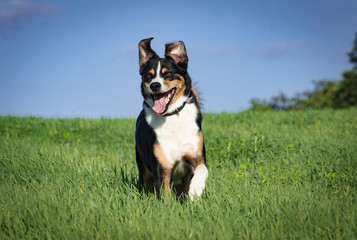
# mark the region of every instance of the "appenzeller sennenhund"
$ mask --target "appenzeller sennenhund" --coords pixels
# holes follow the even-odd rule
[[[153,37],[139,41],[139,56],[140,74],[142,79],[141,86],[141,92],[144,99],[143,104],[143,109],[137,119],[136,126],[136,159],[139,172],[139,179],[141,187],[147,191],[155,191],[160,200],[162,188],[166,194],[171,194],[171,184],[175,187],[177,196],[188,195],[193,200],[202,196],[208,175],[206,164],[205,147],[201,125],[202,117],[198,95],[192,84],[191,79],[187,71],[188,59],[185,46],[183,41],[166,44],[165,57],[161,59],[152,49],[150,44]]]

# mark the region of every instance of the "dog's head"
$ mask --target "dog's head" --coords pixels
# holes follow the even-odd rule
[[[140,41],[139,46],[139,56],[140,74],[142,77],[141,91],[145,101],[152,110],[158,114],[165,115],[173,112],[184,104],[187,100],[191,91],[191,80],[187,72],[188,59],[185,46],[182,41],[174,43],[166,44],[165,53],[165,58],[161,58],[152,50],[150,44],[153,37]]]

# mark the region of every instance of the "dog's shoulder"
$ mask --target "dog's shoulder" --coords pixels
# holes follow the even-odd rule
[[[136,123],[136,127],[140,126],[140,125],[144,124],[145,121],[146,123],[145,117],[145,113],[144,108],[140,113],[138,117],[137,118]]]
[[[136,129],[135,136],[137,141],[145,141],[150,140],[150,142],[155,142],[155,134],[152,128],[148,123],[146,119],[146,116],[144,108],[140,113],[137,119],[136,124]]]

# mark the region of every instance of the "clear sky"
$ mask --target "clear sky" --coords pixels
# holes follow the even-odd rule
[[[152,47],[162,57],[165,43],[181,40],[185,42],[189,58],[189,72],[201,95],[204,112],[235,112],[247,109],[251,98],[267,99],[283,91],[289,96],[313,88],[312,81],[321,79],[340,80],[342,72],[352,68],[346,53],[351,50],[357,27],[357,0],[344,0],[256,1],[153,1],[85,1],[57,0],[53,1],[19,0],[0,0],[0,115],[29,115],[47,117],[136,117],[142,108],[137,44],[143,38],[154,37]]]

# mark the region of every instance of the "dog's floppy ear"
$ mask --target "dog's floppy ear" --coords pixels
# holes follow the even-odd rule
[[[182,67],[187,68],[188,60],[188,58],[185,46],[183,42],[182,41],[178,41],[180,42],[170,43],[165,45],[166,49],[165,50],[165,56],[168,57],[172,58],[176,63],[177,64]]]
[[[139,48],[139,64],[141,68],[147,63],[150,58],[154,58],[159,56],[152,50],[150,45],[151,41],[154,38],[149,38],[141,40],[138,46]]]

